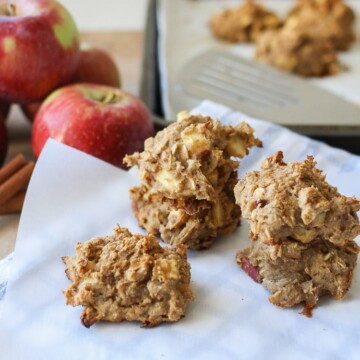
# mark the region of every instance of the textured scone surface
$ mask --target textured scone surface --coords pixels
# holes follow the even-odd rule
[[[316,164],[311,156],[302,162],[283,163],[283,154],[279,151],[275,156],[268,158],[263,162],[261,171],[254,171],[249,173],[239,181],[235,188],[235,198],[241,208],[243,217],[250,221],[253,238],[260,237],[263,242],[271,245],[279,243],[287,237],[291,237],[298,241],[306,244],[320,237],[338,246],[342,246],[357,236],[360,231],[359,221],[356,213],[360,207],[358,199],[354,197],[347,197],[340,194],[337,189],[326,182],[325,177],[320,170],[316,168]]]
[[[260,146],[261,142],[253,136],[254,131],[247,123],[243,122],[235,127],[222,125],[219,121],[206,116],[190,115],[184,112],[177,115],[179,120],[145,141],[145,148],[143,152],[124,157],[128,166],[138,165],[142,182],[151,192],[163,195],[170,199],[187,198],[194,197],[199,200],[210,200],[216,196],[217,190],[222,188],[227,182],[233,171],[237,169],[239,162],[230,158],[234,157],[241,158],[248,154],[249,150],[252,146]]]
[[[272,293],[268,300],[275,305],[283,307],[291,307],[301,303],[305,303],[304,314],[309,315],[321,296],[329,295],[340,301],[345,296],[351,286],[358,255],[359,249],[354,241],[350,241],[344,246],[338,247],[326,241],[319,241],[306,245],[290,239],[283,240],[282,244],[276,247],[262,243],[259,239],[253,241],[252,245],[244,251],[238,253],[236,259],[239,265],[255,280],[259,282]],[[275,249],[277,256],[273,256]]]
[[[209,247],[216,236],[226,234],[234,230],[239,223],[240,211],[235,204],[235,199],[233,191],[237,178],[237,170],[239,163],[236,159],[244,157],[252,146],[261,146],[261,142],[254,137],[253,130],[248,124],[242,123],[234,127],[222,125],[218,120],[214,120],[209,117],[180,113],[176,122],[145,142],[145,150],[141,153],[136,153],[125,158],[127,165],[137,165],[140,171],[141,186],[132,188],[130,192],[134,212],[141,226],[151,233],[160,235],[163,240],[171,244],[183,244],[190,248],[197,249]]]
[[[281,22],[277,16],[272,12],[266,10],[263,6],[252,1],[247,1],[239,7],[231,9],[227,9],[214,15],[210,21],[210,25],[214,35],[223,40],[230,42],[252,42],[256,40],[262,32],[268,29],[274,29],[280,26]]]
[[[307,77],[321,77],[338,73],[341,69],[337,54],[331,43],[325,39],[321,38],[315,38],[301,27],[288,25],[278,30],[267,31],[257,40],[255,57],[261,61],[277,67],[281,69]]]
[[[316,163],[310,155],[304,162],[283,163],[283,154],[279,152],[274,156],[266,159],[263,163],[261,171],[254,171],[245,175],[235,187],[236,202],[240,205],[243,215],[250,223],[250,237],[252,241],[250,247],[238,253],[236,262],[255,280],[262,283],[264,287],[271,291],[270,301],[279,306],[288,307],[305,302],[305,313],[309,314],[321,295],[329,294],[336,299],[343,299],[351,285],[359,249],[354,239],[360,232],[360,228],[357,213],[360,207],[359,199],[347,197],[338,193],[337,189],[327,183],[321,171],[315,167]]]
[[[77,306],[81,304],[84,308],[81,317],[82,322],[87,328],[99,320],[118,322],[125,320],[132,321],[140,321],[145,326],[154,326],[162,322],[176,321],[185,315],[185,309],[193,299],[193,295],[189,286],[190,280],[190,266],[187,260],[185,247],[163,248],[159,245],[157,238],[151,235],[144,236],[137,234],[131,234],[126,228],[117,227],[111,236],[99,237],[76,245],[76,256],[62,258],[67,267],[66,273],[71,283],[64,292],[67,305]]]
[[[337,50],[347,50],[355,40],[354,24],[355,20],[355,15],[351,7],[342,0],[299,0],[295,6],[288,15],[284,26],[295,27],[307,32],[312,38],[316,39],[329,41]]]
[[[234,173],[230,180],[218,196],[216,202],[211,202],[203,200],[189,199],[181,199],[175,200],[149,193],[144,186],[131,189],[131,197],[133,200],[133,209],[141,227],[145,228],[149,232],[155,234],[160,233],[163,240],[168,243],[173,244],[182,244],[195,249],[208,248],[215,237],[225,235],[234,231],[239,224],[241,212],[240,207],[236,205],[234,200],[233,189],[237,181],[236,173]]]

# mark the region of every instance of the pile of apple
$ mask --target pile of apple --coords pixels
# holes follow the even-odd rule
[[[8,143],[6,125],[5,121],[11,104],[15,103],[20,104],[23,111],[33,123],[32,138],[33,156],[38,157],[48,138],[52,138],[118,166],[123,167],[122,160],[124,155],[143,150],[143,141],[153,134],[154,130],[150,115],[144,104],[137,98],[120,89],[120,75],[115,63],[109,55],[100,49],[80,46],[79,32],[73,19],[67,10],[56,0],[0,0],[0,166],[4,159]]]

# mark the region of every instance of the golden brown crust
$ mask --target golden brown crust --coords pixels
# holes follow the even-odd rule
[[[346,3],[341,0],[298,0],[298,2],[288,15],[284,26],[300,29],[307,32],[308,35],[315,39],[325,40],[331,43],[334,48],[338,50],[347,50],[351,46],[355,39],[354,27],[355,15],[352,9]]]
[[[314,37],[302,28],[298,27],[285,26],[282,29],[266,32],[258,39],[255,56],[258,60],[275,66],[281,69],[307,77],[320,77],[337,74],[341,70],[341,66],[339,62],[338,57],[334,48],[330,42],[324,39]]]
[[[311,311],[316,305],[320,297],[327,294],[338,300],[343,299],[351,286],[359,249],[354,241],[349,241],[344,247],[337,247],[326,241],[319,241],[309,245],[305,245],[290,239],[283,240],[282,244],[276,247],[278,257],[274,258],[268,255],[274,252],[274,247],[263,243],[258,239],[253,241],[252,245],[244,251],[238,253],[236,259],[239,265],[244,269],[244,261],[250,262],[258,271],[259,276],[257,280],[272,293],[268,300],[275,305],[282,307],[290,307],[304,302],[306,315],[311,315]]]
[[[263,163],[261,171],[250,172],[239,181],[235,188],[236,201],[241,208],[243,217],[251,221],[251,230],[254,237],[260,237],[263,242],[269,244],[277,244],[286,238],[291,237],[305,244],[315,241],[319,237],[332,243],[336,246],[343,246],[349,241],[355,238],[360,232],[359,220],[356,213],[360,208],[360,201],[354,197],[349,198],[338,193],[337,189],[326,182],[325,177],[320,170],[315,167],[316,163],[310,155],[305,161],[285,164],[282,159],[282,153],[278,152],[275,156],[266,159]]]
[[[268,29],[274,29],[279,27],[281,23],[278,17],[273,13],[267,10],[259,4],[248,0],[244,4],[237,8],[225,10],[213,16],[210,23],[211,28],[215,36],[223,40],[230,42],[254,42],[262,32]]]
[[[72,282],[64,292],[66,299],[66,304],[74,306],[82,305],[84,307],[81,317],[81,321],[84,326],[88,327],[100,320],[115,322],[127,321],[140,321],[146,327],[154,326],[162,322],[176,321],[184,316],[186,307],[193,299],[193,295],[189,286],[190,280],[190,266],[186,258],[186,248],[181,246],[170,248],[162,248],[154,235],[143,236],[136,234],[131,234],[127,229],[118,227],[111,236],[99,237],[76,245],[76,255],[72,257],[66,256],[62,258],[67,267],[65,271],[67,276]]]
[[[234,231],[240,223],[240,218],[241,212],[239,207],[235,204],[233,190],[237,180],[236,172],[234,172],[232,178],[226,185],[225,189],[218,194],[216,203],[211,202],[204,200],[198,200],[194,198],[173,200],[165,197],[149,194],[143,186],[131,189],[131,198],[133,202],[133,207],[134,213],[139,222],[139,225],[154,235],[161,234],[162,239],[167,243],[175,245],[182,244],[196,250],[208,248],[216,237],[228,234]]]
[[[130,193],[133,203],[133,209],[140,225],[153,234],[159,234],[164,241],[171,244],[184,244],[190,248],[197,249],[209,247],[215,237],[233,231],[239,223],[240,211],[236,206],[233,191],[237,177],[237,169],[239,162],[231,157],[243,158],[254,145],[261,146],[261,142],[254,137],[252,128],[246,122],[234,127],[222,125],[218,120],[213,121],[210,117],[196,116],[180,113],[178,121],[145,142],[145,150],[141,153],[136,153],[125,158],[126,165],[135,165],[139,167],[142,185],[131,189]]]
[[[252,243],[250,247],[238,254],[237,261],[254,279],[259,275],[263,284],[272,294],[269,299],[272,303],[284,307],[289,307],[305,301],[307,311],[315,306],[320,296],[328,293],[336,299],[342,299],[350,288],[359,248],[354,239],[360,232],[360,227],[357,212],[360,207],[359,199],[344,196],[338,193],[337,189],[326,182],[325,177],[315,166],[316,164],[310,155],[304,162],[283,163],[283,154],[279,152],[263,162],[262,171],[254,171],[245,175],[235,187],[235,197],[244,217],[249,220],[251,229],[250,236]]]

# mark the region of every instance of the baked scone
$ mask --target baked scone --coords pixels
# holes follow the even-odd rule
[[[357,259],[359,248],[354,239],[360,232],[359,220],[356,213],[360,208],[360,201],[354,197],[350,198],[339,194],[336,188],[328,184],[311,156],[302,162],[284,163],[282,151],[263,161],[262,170],[248,173],[239,181],[234,190],[237,204],[241,207],[242,215],[250,222],[250,237],[252,241],[250,247],[237,254],[237,260],[241,267],[255,280],[262,283],[265,288],[271,291],[270,302],[281,307],[290,307],[305,302],[304,314],[309,315],[322,295],[328,294],[338,300],[343,298],[350,288]]]
[[[138,153],[125,157],[125,163],[129,166],[139,166],[142,185],[138,187],[133,187],[130,191],[134,213],[142,227],[152,234],[159,234],[164,241],[171,244],[182,244],[193,249],[207,248],[217,236],[230,233],[238,226],[240,218],[240,210],[235,204],[233,189],[237,180],[237,170],[239,163],[234,157],[240,158],[244,157],[252,146],[261,146],[261,142],[254,137],[252,128],[247,123],[242,123],[235,127],[222,125],[218,120],[213,120],[209,117],[190,115],[184,112],[178,115],[178,121],[172,124],[162,131],[158,132],[156,136],[145,141],[145,149],[142,153]]]
[[[241,212],[239,207],[235,203],[233,192],[234,187],[237,181],[236,172],[232,172],[230,177],[223,190],[214,199],[214,201],[198,200],[194,197],[186,199],[182,198],[176,199],[171,199],[148,192],[146,186],[142,186],[131,189],[131,196],[133,200],[133,209],[140,226],[144,228],[150,233],[156,234],[160,233],[163,241],[172,244],[183,244],[193,249],[202,249],[210,247],[214,239],[218,236],[229,234],[239,225]]]
[[[67,268],[65,272],[71,283],[64,292],[67,305],[77,306],[81,304],[84,308],[81,317],[81,321],[84,326],[89,327],[96,322],[102,320],[113,322],[120,322],[124,320],[142,322],[144,327],[152,327],[164,322],[174,322],[184,316],[187,306],[194,297],[189,285],[190,281],[190,266],[187,261],[186,248],[180,245],[173,248],[164,248],[160,246],[157,238],[152,235],[143,236],[138,234],[132,234],[125,228],[117,227],[112,235],[92,239],[84,243],[77,243],[75,256],[62,258]]]
[[[347,50],[351,46],[355,39],[354,25],[355,19],[355,15],[351,7],[341,0],[298,0],[297,4],[289,13],[285,22],[285,26],[289,26],[293,28],[301,29],[301,31],[305,31],[313,38],[329,41],[337,50]]]
[[[254,42],[262,32],[268,29],[273,29],[277,28],[281,25],[281,21],[279,19],[274,13],[267,10],[261,5],[249,0],[247,0],[244,4],[237,8],[225,10],[213,16],[210,22],[210,24],[213,34],[220,39],[230,42]]]
[[[287,25],[281,29],[265,32],[258,40],[256,46],[255,58],[261,61],[275,66],[281,69],[307,77],[320,77],[337,74],[342,69],[336,52],[331,43],[324,39],[312,37],[309,33],[298,28],[293,28]]]

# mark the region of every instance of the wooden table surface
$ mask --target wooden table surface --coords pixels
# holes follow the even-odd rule
[[[81,33],[82,41],[86,42],[96,47],[103,49],[113,56],[120,70],[122,79],[122,88],[127,91],[138,96],[140,83],[142,59],[143,35],[141,32],[114,32],[92,33]],[[19,153],[23,153],[27,159],[32,159],[32,154],[30,140],[31,128],[31,124],[26,120],[17,107],[13,107],[7,121],[10,139],[10,144],[7,159],[8,159]],[[0,260],[13,251],[15,244],[18,226],[20,218],[20,214],[13,214],[9,215],[0,215]]]

